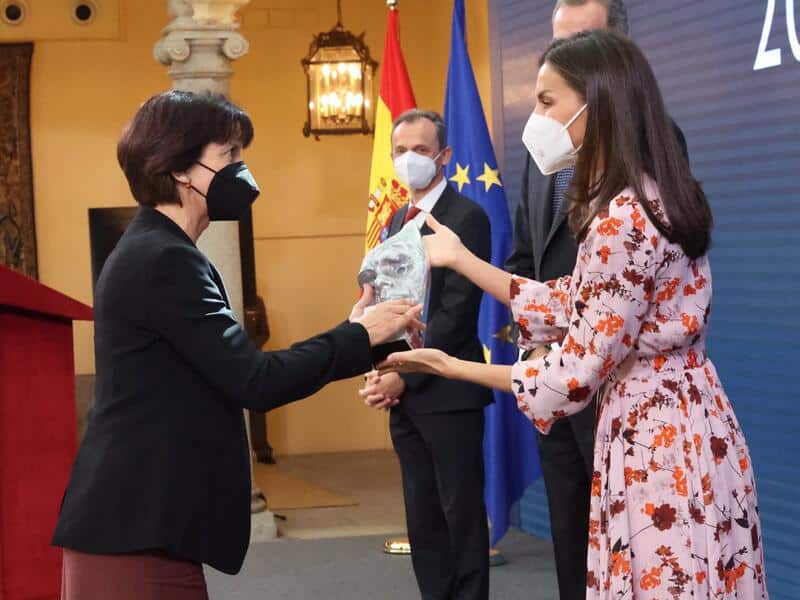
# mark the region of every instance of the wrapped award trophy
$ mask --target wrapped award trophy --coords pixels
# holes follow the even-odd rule
[[[382,302],[399,299],[408,300],[415,304],[423,304],[426,300],[429,282],[430,267],[422,240],[420,229],[425,219],[425,213],[421,213],[405,224],[400,231],[369,252],[365,257],[359,270],[358,279],[359,286],[370,285],[374,291],[373,306]],[[372,355],[374,365],[380,364],[390,353],[423,347],[422,333],[400,332],[394,339],[373,348]]]

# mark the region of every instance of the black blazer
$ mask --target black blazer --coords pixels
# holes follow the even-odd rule
[[[555,175],[546,176],[542,174],[527,152],[523,177],[521,198],[515,215],[512,251],[505,264],[505,269],[511,273],[539,281],[548,281],[572,273],[577,259],[577,244],[566,220],[569,208],[568,202],[562,203],[560,214],[552,218],[552,198]],[[688,152],[685,137],[680,128],[673,121],[673,127],[684,154],[688,162]]]
[[[431,271],[425,334],[425,347],[438,348],[460,359],[483,362],[484,356],[477,330],[482,291],[467,279],[452,270],[434,267]],[[397,408],[411,414],[439,413],[482,408],[494,400],[491,390],[475,384],[447,379],[427,374],[402,374],[406,389]],[[491,259],[491,231],[487,215],[477,203],[460,194],[448,185],[432,210],[432,216],[459,235],[464,245],[480,258],[487,261]],[[402,228],[407,210],[407,205],[396,212],[390,223],[389,236],[394,235]],[[422,234],[432,233],[427,226],[423,226]]]
[[[218,272],[177,224],[153,208],[141,207],[103,268],[95,289],[96,398],[89,414],[87,428],[65,493],[53,544],[83,552],[112,554],[157,550],[174,557],[207,564],[230,575],[239,571],[250,539],[250,477],[247,441],[242,408],[266,411],[314,393],[329,382],[363,373],[371,369],[369,336],[361,325],[347,323],[286,350],[266,353],[256,348],[233,316]]]

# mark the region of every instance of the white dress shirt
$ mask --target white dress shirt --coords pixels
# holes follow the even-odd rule
[[[447,178],[443,177],[439,183],[425,194],[420,200],[415,203],[411,202],[410,206],[416,206],[421,211],[430,214],[447,186]]]

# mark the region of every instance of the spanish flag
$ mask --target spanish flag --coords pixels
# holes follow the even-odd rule
[[[398,24],[399,13],[397,7],[389,8],[379,95],[377,99],[374,142],[371,166],[368,210],[366,234],[366,250],[373,248],[382,241],[382,235],[395,211],[408,201],[409,191],[398,179],[395,173],[391,157],[391,129],[393,120],[407,110],[417,106],[399,43]]]

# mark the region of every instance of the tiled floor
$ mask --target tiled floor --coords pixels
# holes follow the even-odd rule
[[[396,457],[392,451],[367,452],[283,457],[278,459],[280,468],[292,475],[357,501],[356,506],[277,511],[288,519],[278,522],[283,538],[267,543],[258,543],[251,546],[242,572],[232,577],[207,568],[206,573],[210,594],[216,600],[253,600],[267,598],[271,600],[371,600],[376,598],[411,599],[420,598],[409,556],[388,556],[381,551],[386,536],[402,533],[405,529],[400,473]],[[491,600],[554,600],[557,596],[551,545],[513,529],[499,544],[499,548],[509,561],[507,565],[491,570]]]
[[[313,539],[367,535],[387,535],[405,531],[405,521],[399,465],[393,451],[372,451],[364,452],[306,455],[278,457],[277,461],[281,469],[290,474],[325,488],[331,491],[354,499],[358,504],[354,506],[277,511],[279,515],[287,517],[285,521],[278,520],[279,531],[283,537],[297,539]]]

